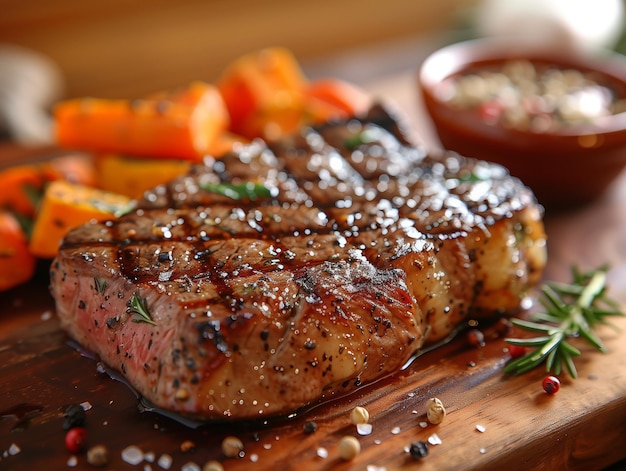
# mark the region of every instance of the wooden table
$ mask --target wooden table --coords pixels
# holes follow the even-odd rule
[[[470,348],[462,337],[422,356],[397,375],[361,389],[349,397],[336,400],[279,421],[238,424],[213,424],[195,430],[152,412],[138,412],[138,400],[125,385],[98,371],[96,363],[69,346],[55,319],[44,269],[33,282],[0,296],[0,469],[21,470],[44,469],[67,469],[72,456],[63,448],[63,411],[68,404],[88,402],[87,423],[90,445],[101,443],[109,449],[109,469],[164,469],[155,462],[162,454],[173,457],[172,469],[181,469],[187,462],[202,465],[209,459],[221,460],[226,470],[351,469],[359,470],[402,469],[431,470],[602,469],[626,457],[626,317],[615,321],[621,332],[605,329],[600,332],[609,350],[606,355],[586,350],[578,365],[580,376],[576,381],[563,377],[561,392],[548,397],[541,389],[542,370],[511,378],[501,371],[508,358],[504,341],[487,328],[488,342],[484,348]],[[545,214],[550,255],[545,278],[567,280],[571,264],[586,269],[610,262],[609,280],[611,295],[626,304],[626,173],[603,197],[589,206],[565,212]],[[363,83],[376,94],[392,100],[405,110],[414,127],[429,146],[437,145],[421,110],[413,88],[413,70]],[[341,436],[357,432],[349,420],[349,410],[358,404],[369,408],[373,433],[359,437],[363,450],[351,463],[337,458],[337,445]],[[425,400],[436,395],[448,408],[448,418],[440,426],[425,425]],[[238,435],[246,445],[243,458],[227,459],[220,453],[220,443],[226,435]],[[411,442],[439,437],[442,444],[431,446],[429,456],[415,462],[405,450]],[[151,454],[138,466],[122,461],[122,450],[132,444]],[[4,145],[0,158],[7,160],[25,150]],[[314,421],[318,428],[314,434],[303,433],[305,422]],[[76,469],[90,469],[83,455],[77,455]],[[187,440],[195,445],[183,452]]]

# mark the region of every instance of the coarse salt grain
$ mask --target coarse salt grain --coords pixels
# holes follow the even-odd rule
[[[152,471],[152,466],[150,465],[152,464],[146,463],[143,468],[143,471]]]
[[[391,431],[391,433],[395,435],[399,434],[401,430],[400,427],[394,427]]]
[[[144,459],[146,462],[153,463],[155,459],[155,453],[153,452],[148,452],[144,454]]]
[[[477,424],[476,426],[476,430],[481,433],[483,433],[487,430],[486,429],[483,425]]]
[[[92,405],[87,401],[80,403],[80,405],[83,409],[85,411],[89,411],[92,407]]]
[[[77,466],[78,461],[76,456],[73,455],[69,457],[67,461],[67,466],[69,467],[73,467]]]
[[[46,311],[41,314],[41,320],[46,321],[51,319],[52,318],[52,314],[50,311]]]
[[[136,465],[140,463],[143,459],[144,455],[142,451],[138,447],[134,446],[129,446],[122,450],[121,456],[123,460],[127,463],[132,465]]]
[[[371,434],[373,429],[372,424],[366,423],[362,423],[364,424],[357,424],[356,426],[357,432],[359,435],[363,435],[363,436]]]
[[[173,460],[171,456],[167,454],[162,454],[159,458],[157,462],[158,465],[162,468],[167,470],[171,467]]]
[[[428,443],[431,445],[441,445],[442,443],[442,441],[440,437],[435,433],[436,434],[432,434],[428,439]]]
[[[259,456],[257,454],[253,453],[250,456],[250,461],[253,462],[257,462],[259,458]]]
[[[12,443],[9,448],[8,451],[9,455],[16,455],[20,453],[21,449],[17,444],[13,443]]]
[[[423,421],[419,422],[419,424],[420,428],[427,428],[428,426],[428,422]]]
[[[484,448],[482,448],[479,450],[480,454],[484,454],[486,453],[486,449]]]
[[[320,446],[317,450],[317,456],[324,459],[328,457],[328,452],[325,448],[321,447]]]
[[[374,465],[367,465],[366,470],[367,471],[386,471],[386,467],[382,467]]]

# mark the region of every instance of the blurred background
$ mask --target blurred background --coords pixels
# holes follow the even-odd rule
[[[444,44],[472,36],[506,34],[514,30],[542,40],[569,42],[573,39],[594,47],[619,47],[623,29],[623,0],[369,0],[318,0],[311,2],[284,0],[54,0],[0,0],[0,129],[23,139],[37,139],[35,111],[25,119],[34,130],[26,132],[15,131],[12,103],[28,101],[34,111],[61,98],[92,96],[106,98],[134,98],[156,91],[181,86],[193,80],[214,81],[227,64],[242,54],[268,46],[283,46],[292,50],[309,76],[332,75],[361,84],[398,72],[416,70],[427,53]]]

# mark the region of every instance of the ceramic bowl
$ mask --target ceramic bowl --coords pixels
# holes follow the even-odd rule
[[[424,104],[443,147],[466,156],[499,163],[507,167],[511,173],[533,189],[539,202],[548,207],[569,207],[589,202],[601,195],[626,166],[626,113],[622,112],[593,118],[585,122],[568,123],[545,128],[522,128],[491,119],[485,119],[485,109],[460,109],[450,102],[450,80],[468,73],[479,73],[487,67],[497,69],[516,60],[536,65],[537,69],[549,66],[562,70],[575,70],[592,76],[596,83],[611,89],[618,98],[626,98],[626,60],[622,55],[606,52],[593,54],[574,50],[558,50],[501,39],[481,39],[452,44],[432,53],[422,64],[417,78]]]

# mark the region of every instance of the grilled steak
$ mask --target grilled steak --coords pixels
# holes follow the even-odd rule
[[[499,166],[450,154],[432,156],[407,141],[393,118],[380,107],[375,107],[365,117],[305,130],[279,142],[246,144],[219,159],[208,158],[188,174],[146,193],[133,212],[112,221],[85,224],[68,233],[51,268],[51,289],[63,328],[79,343],[96,354],[113,369],[119,370],[146,399],[165,409],[199,419],[248,418],[288,413],[318,400],[343,394],[398,370],[424,345],[442,340],[469,316],[486,316],[517,310],[528,289],[538,282],[545,260],[545,239],[540,210],[530,190]]]

